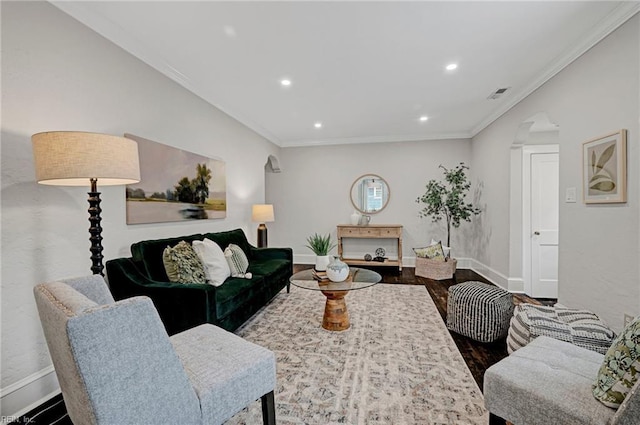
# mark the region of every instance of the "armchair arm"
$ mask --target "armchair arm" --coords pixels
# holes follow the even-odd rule
[[[217,324],[215,306],[215,287],[211,285],[193,284],[183,284],[154,281],[143,274],[131,258],[119,258],[107,262],[106,267],[110,289],[115,299],[119,300],[136,296],[146,296],[151,298],[169,335],[177,333],[204,323]]]
[[[250,257],[257,260],[278,259],[282,259],[289,260],[293,262],[293,253],[291,248],[257,248],[250,245]]]

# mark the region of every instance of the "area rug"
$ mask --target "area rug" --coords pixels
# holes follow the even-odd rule
[[[481,393],[424,286],[379,284],[372,287],[350,292],[346,298],[352,326],[345,331],[334,332],[321,329],[325,298],[320,292],[291,287],[291,293],[282,292],[268,305],[236,332],[239,336],[276,352],[277,366],[276,413],[278,424],[484,424],[489,422]],[[262,424],[260,400],[259,400],[231,419],[228,424]]]

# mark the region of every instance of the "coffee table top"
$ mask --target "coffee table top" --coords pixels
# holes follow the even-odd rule
[[[381,279],[381,275],[371,270],[351,267],[349,281],[339,282],[320,282],[312,277],[313,269],[309,269],[296,273],[290,277],[290,282],[294,285],[298,287],[311,290],[326,291],[348,291],[366,288],[377,284]]]

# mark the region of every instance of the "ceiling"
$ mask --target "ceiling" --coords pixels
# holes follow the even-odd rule
[[[274,143],[283,147],[328,144],[425,140],[472,137],[638,11],[639,2],[594,1],[502,2],[426,1],[422,2],[302,1],[274,2],[195,2],[139,1],[78,2],[54,1],[54,5]],[[501,87],[509,89],[498,99],[487,98]],[[451,72],[444,67],[453,62],[459,67]],[[287,88],[280,83],[285,78],[292,82]]]

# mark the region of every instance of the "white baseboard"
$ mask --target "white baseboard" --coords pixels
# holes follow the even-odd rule
[[[484,277],[486,279],[498,286],[513,293],[522,293],[524,288],[524,284],[521,278],[510,278],[486,265],[474,259],[462,257],[457,259],[457,269],[470,269]],[[294,264],[315,264],[315,255],[311,254],[307,255],[304,254],[300,255],[294,255]],[[403,257],[403,267],[415,267],[415,257]],[[372,262],[372,266],[377,265]]]
[[[40,371],[26,377],[0,390],[0,414],[3,418],[12,417],[18,418],[61,392],[53,366],[48,366]]]
[[[516,278],[510,277],[508,280],[508,287],[509,291],[516,293],[524,293],[524,280],[521,278]]]

